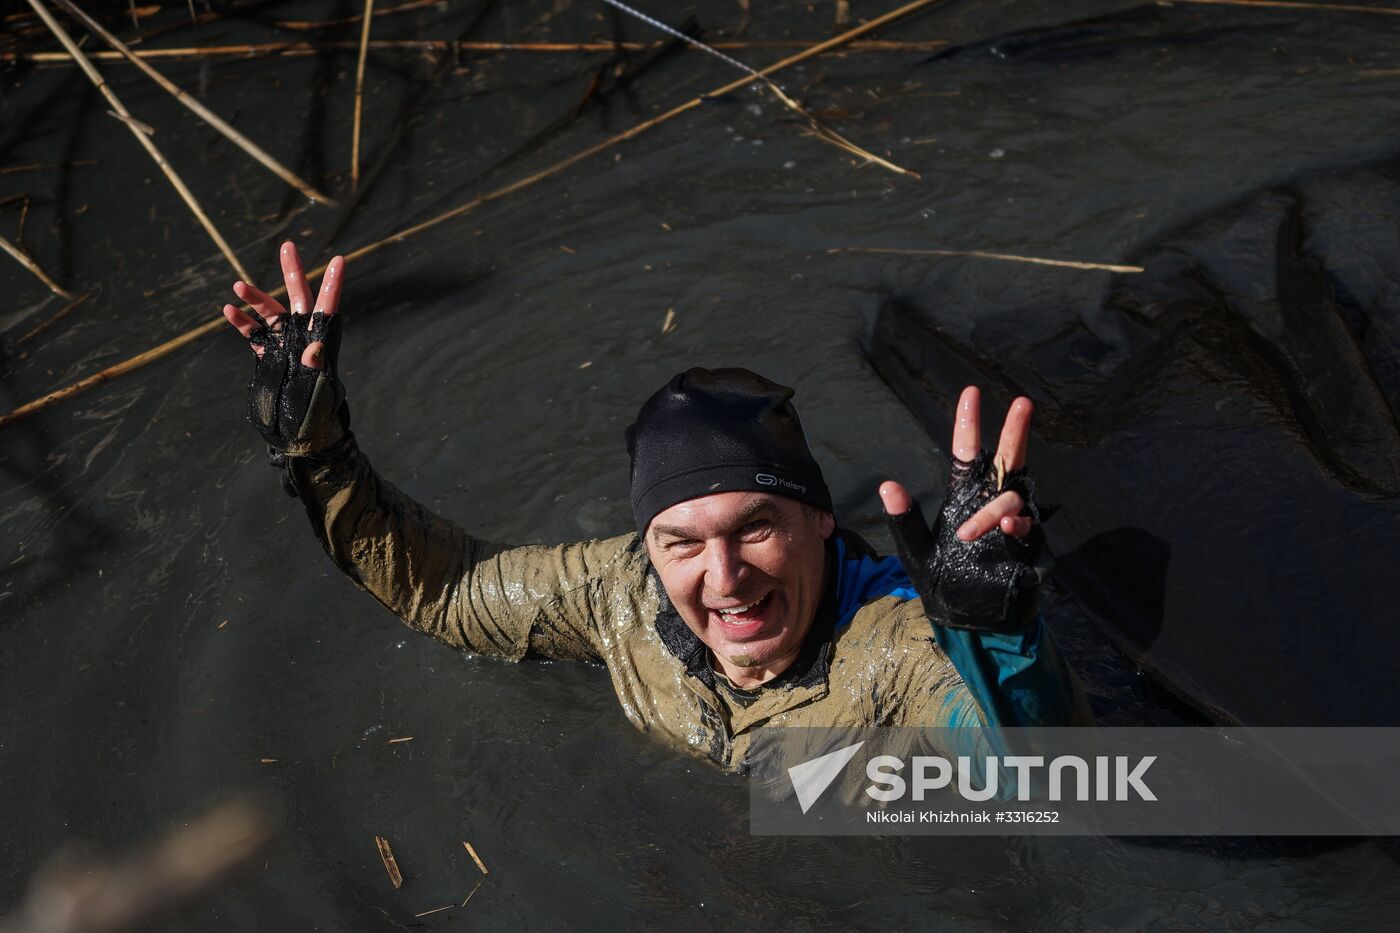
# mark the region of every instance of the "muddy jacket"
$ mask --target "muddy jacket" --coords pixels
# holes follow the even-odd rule
[[[708,650],[678,616],[636,533],[561,546],[510,546],[474,539],[456,525],[424,508],[378,476],[350,437],[331,454],[293,460],[292,478],[322,544],[344,573],[412,627],[460,649],[518,660],[528,655],[599,662],[606,667],[624,712],[637,727],[695,751],[726,768],[741,769],[755,729],[770,726],[925,726],[1075,724],[1089,721],[1081,692],[1040,621],[1023,635],[1005,636],[933,628],[895,558],[877,559],[858,537],[840,532],[828,544],[827,590],[802,653],[788,671],[754,691],[735,688],[713,670]]]

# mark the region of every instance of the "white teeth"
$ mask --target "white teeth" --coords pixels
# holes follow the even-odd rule
[[[766,593],[765,596],[747,605],[728,609],[718,609],[717,611],[722,614],[738,614],[750,610],[762,602],[766,597]]]

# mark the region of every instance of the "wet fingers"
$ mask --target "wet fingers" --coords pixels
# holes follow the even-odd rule
[[[1002,466],[1006,472],[1012,472],[1025,466],[1030,433],[1029,429],[1033,412],[1033,405],[1029,398],[1019,397],[1013,401],[1007,414],[1000,437],[995,461]]]
[[[323,357],[322,359],[323,342],[318,340],[310,343],[302,353],[301,360],[302,365],[314,369],[320,369],[324,367]]]
[[[343,257],[335,256],[328,264],[325,271],[317,298],[315,310],[329,316],[337,312],[343,284],[345,261]]]
[[[305,275],[300,256],[293,242],[287,241],[282,246],[280,252],[280,261],[287,293],[289,307],[292,314],[308,314],[311,309],[311,291]]]
[[[878,491],[885,513],[890,516],[899,516],[908,512],[912,505],[912,498],[902,485],[894,481],[887,481],[881,484]]]
[[[247,283],[240,281],[234,283],[233,290],[236,296],[250,306],[262,319],[270,327],[275,328],[279,319],[286,313],[285,308],[277,301],[259,289]]]
[[[258,322],[249,317],[246,313],[234,305],[226,304],[222,310],[225,317],[238,331],[243,337],[250,340],[250,345],[257,356],[261,357],[264,349],[256,343],[251,343],[251,339],[261,326]]]
[[[957,406],[956,417],[952,443],[952,451],[955,458],[964,461],[972,461],[981,450],[980,427],[980,390],[974,386],[967,386],[961,394]]]
[[[1028,516],[1014,516],[1001,518],[1000,528],[1004,534],[1020,539],[1030,534],[1033,524],[1033,519]]]
[[[968,542],[976,540],[988,532],[999,527],[1004,519],[1019,517],[1019,513],[1024,507],[1024,502],[1019,493],[1008,491],[998,496],[976,513],[958,528],[956,535],[960,540]]]

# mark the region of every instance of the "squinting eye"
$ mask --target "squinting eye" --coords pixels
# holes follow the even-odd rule
[[[747,524],[741,529],[741,533],[747,535],[751,535],[764,532],[768,529],[770,523],[766,520],[757,520]]]

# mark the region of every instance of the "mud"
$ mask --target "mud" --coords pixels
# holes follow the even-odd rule
[[[1024,388],[1041,404],[1029,461],[1044,500],[1066,505],[1047,527],[1064,569],[1047,611],[1103,722],[1179,721],[1202,708],[1277,721],[1394,721],[1392,610],[1378,560],[1395,550],[1394,128],[1400,113],[1400,17],[1175,4],[1086,46],[1072,34],[1018,55],[977,54],[981,44],[1121,13],[1131,3],[943,3],[876,38],[945,39],[969,54],[859,53],[812,60],[781,75],[783,89],[836,131],[923,174],[921,183],[867,168],[801,133],[771,98],[746,91],[718,99],[544,182],[368,256],[347,269],[341,366],[359,442],[379,470],[422,502],[492,541],[555,542],[617,534],[630,526],[623,430],[651,390],[687,366],[745,366],[792,386],[843,524],[888,550],[875,485],[894,476],[933,508],[947,476],[937,415],[970,375],[994,393]],[[34,869],[72,838],[115,850],[240,789],[263,788],[289,815],[276,847],[239,882],[165,924],[167,929],[347,929],[453,921],[491,927],[768,928],[1382,928],[1400,909],[1400,868],[1375,844],[1349,841],[776,839],[750,837],[744,781],[679,757],[630,726],[601,670],[577,664],[511,664],[464,656],[409,631],[344,580],[277,483],[244,408],[253,355],[232,328],[0,431],[0,906],[14,903]],[[276,285],[277,243],[294,236],[312,266],[540,169],[735,77],[699,53],[370,55],[362,190],[348,190],[354,51],[308,57],[162,63],[162,70],[343,205],[313,208],[130,69],[103,65],[115,90],[177,166],[263,288]],[[24,345],[14,343],[61,306],[23,268],[0,261],[0,408],[8,410],[216,317],[235,277],[141,150],[74,70],[43,65],[0,71],[2,164],[80,164],[0,175],[0,195],[29,194],[24,244],[60,284],[95,297]],[[382,38],[653,39],[591,4],[527,2],[417,9],[375,23]],[[358,3],[251,4],[157,43],[302,41],[275,21],[354,16]],[[860,344],[870,317],[895,298],[911,309],[912,364],[932,345],[942,366],[911,366],[928,414],[882,380]],[[821,38],[832,33],[829,5],[753,4],[746,38]],[[828,252],[849,247],[970,250],[1147,267],[1138,277],[959,257]],[[461,843],[469,840],[492,872],[464,910],[413,916],[463,898],[478,879]],[[741,9],[694,8],[706,34],[738,27]],[[373,842],[389,838],[406,882],[392,889]],[[691,9],[658,1],[646,9],[679,24]],[[354,41],[353,21],[312,35]],[[784,51],[730,52],[762,66]],[[14,235],[19,206],[4,206],[0,229]],[[1197,704],[1173,707],[1163,681]]]

